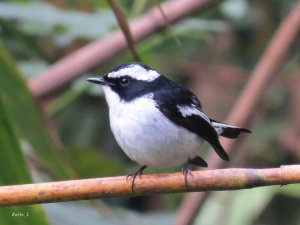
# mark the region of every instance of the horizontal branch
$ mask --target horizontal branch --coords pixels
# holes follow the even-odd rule
[[[185,186],[184,178],[182,173],[163,174],[143,175],[135,180],[134,193],[131,192],[131,180],[126,180],[126,176],[74,180],[32,184],[16,185],[4,186],[0,187],[0,206],[7,206],[29,204],[43,203],[65,201],[102,198],[111,197],[117,197],[168,193],[206,191],[234,190],[273,185],[282,185],[296,183],[300,183],[300,165],[293,165],[291,166],[282,166],[279,168],[257,169],[244,169],[238,168],[211,170],[204,170],[194,171],[188,175],[188,187]]]

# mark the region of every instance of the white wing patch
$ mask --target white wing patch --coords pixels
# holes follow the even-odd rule
[[[211,122],[212,125],[219,135],[220,134],[224,132],[224,128],[240,128],[236,126],[235,126],[222,123],[215,122]]]
[[[182,115],[184,117],[185,117],[193,115],[197,115],[201,117],[206,120],[206,121],[210,123],[210,121],[208,117],[201,111],[197,108],[192,105],[193,106],[185,106],[177,105],[177,107],[179,111]]]
[[[147,81],[150,82],[154,80],[160,76],[161,75],[157,72],[153,70],[148,70],[139,65],[133,64],[125,68],[121,69],[117,71],[110,72],[107,76],[110,78],[119,78],[123,76],[127,75],[137,80]]]

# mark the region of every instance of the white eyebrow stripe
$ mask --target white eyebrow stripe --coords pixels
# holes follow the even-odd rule
[[[147,81],[150,82],[154,80],[160,76],[160,74],[154,70],[148,70],[138,65],[131,65],[131,66],[121,69],[117,71],[110,72],[107,76],[110,78],[118,78],[123,76],[128,75],[137,80]]]
[[[177,107],[179,111],[182,115],[184,117],[185,117],[193,115],[197,115],[204,119],[205,120],[210,123],[210,119],[201,111],[197,108],[195,107],[187,106],[177,105]]]

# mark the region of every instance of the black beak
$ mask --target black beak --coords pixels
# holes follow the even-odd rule
[[[106,80],[102,77],[91,77],[93,78],[88,78],[87,81],[98,84],[103,85],[109,86],[113,85],[112,83],[105,81]]]

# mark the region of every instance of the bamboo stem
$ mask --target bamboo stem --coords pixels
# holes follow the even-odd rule
[[[28,184],[4,186],[0,187],[0,206],[6,206],[43,203],[100,198],[132,196],[140,195],[155,194],[184,192],[234,190],[273,185],[283,185],[295,183],[300,183],[300,165],[294,165],[290,166],[282,166],[279,168],[257,169],[244,168],[236,168],[212,170],[202,170],[194,171],[188,177],[188,187],[185,186],[184,178],[182,173],[142,175],[141,179],[136,179],[134,189],[134,193],[131,192],[131,180],[126,181],[126,176],[99,178],[74,180],[53,182],[32,184]]]

